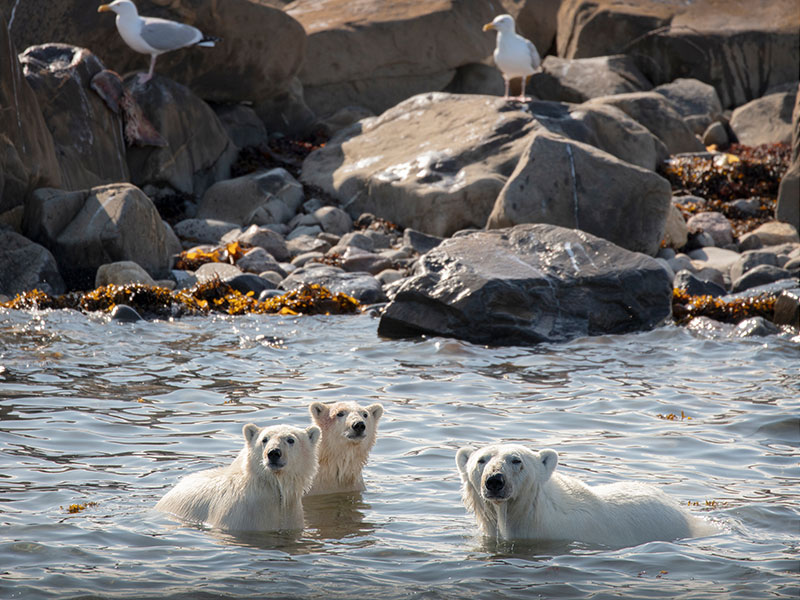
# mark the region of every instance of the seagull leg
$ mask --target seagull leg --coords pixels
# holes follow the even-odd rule
[[[521,78],[521,86],[520,95],[517,99],[521,102],[529,102],[532,100],[531,97],[526,96],[525,93],[528,81],[531,76],[525,76]]]
[[[509,78],[508,78],[504,76],[505,89],[504,94],[504,100],[508,100],[509,98],[509,88],[510,82]]]
[[[157,55],[153,54],[151,57],[150,67],[148,73],[145,75],[139,75],[139,84],[143,84],[149,81],[153,77],[154,71]]]

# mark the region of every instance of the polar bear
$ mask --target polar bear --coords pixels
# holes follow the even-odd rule
[[[317,468],[317,448],[321,432],[315,425],[304,429],[282,425],[260,428],[251,422],[242,428],[245,444],[232,464],[191,474],[185,477],[156,504],[156,509],[193,521],[232,531],[270,531],[299,529],[303,527],[302,494],[310,488]]]
[[[362,470],[367,461],[369,453],[375,442],[378,422],[383,413],[383,406],[377,403],[364,407],[354,402],[342,402],[330,404],[314,402],[308,407],[312,420],[321,430],[318,457],[318,471],[309,495],[364,491],[365,487],[362,475]]]
[[[632,546],[655,540],[673,540],[701,534],[701,523],[660,490],[648,485],[625,482],[590,487],[575,478],[555,472],[559,454],[550,448],[536,452],[518,444],[495,444],[476,449],[472,447],[461,448],[456,455],[456,462],[462,481],[462,499],[467,509],[474,513],[479,526],[486,535],[507,540],[522,539],[577,541],[614,547]]]

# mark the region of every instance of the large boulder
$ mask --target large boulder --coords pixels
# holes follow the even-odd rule
[[[98,58],[88,50],[64,44],[48,44],[29,47],[20,56],[26,79],[36,94],[46,122],[54,141],[61,172],[62,188],[69,190],[84,189],[108,183],[128,181],[129,177],[121,117],[110,110],[100,97],[89,89],[93,77],[105,68]]]
[[[15,45],[10,38],[5,20],[0,13],[0,108],[0,195],[0,214],[15,209],[20,210],[28,194],[39,186],[61,186],[61,175],[52,137],[42,114],[37,97],[26,80],[19,62]]]
[[[306,102],[320,116],[331,115],[344,106],[357,104],[379,113],[418,93],[443,90],[454,76],[456,68],[471,63],[479,63],[491,54],[494,44],[494,35],[482,32],[481,27],[494,16],[491,4],[483,0],[445,0],[377,2],[370,0],[295,0],[284,10],[302,24],[308,36],[306,59],[300,74]]]
[[[365,120],[341,132],[305,160],[302,171],[302,182],[315,185],[339,200],[353,217],[369,212],[403,226],[439,236],[448,236],[460,229],[484,226],[499,193],[528,144],[528,136],[536,130],[544,129],[596,146],[623,160],[652,169],[666,153],[662,144],[642,126],[614,108],[539,102],[521,106],[495,97],[433,93],[416,96],[374,118]]]
[[[0,293],[12,297],[20,293],[36,289],[52,295],[64,294],[65,286],[52,253],[42,246],[15,232],[0,228]]]
[[[186,22],[199,28],[205,33],[223,39],[212,48],[192,47],[167,53],[158,58],[156,72],[188,86],[203,99],[221,102],[247,100],[253,102],[259,114],[268,113],[289,93],[294,79],[304,59],[305,47],[305,33],[299,23],[279,9],[262,0],[225,0],[224,7],[211,0],[178,0],[170,3],[160,0],[136,0],[140,14]],[[97,13],[95,4],[90,5],[80,0],[63,0],[55,3],[50,0],[0,0],[0,12],[15,16],[10,30],[17,47],[23,48],[48,41],[65,43],[92,49],[108,67],[120,73],[147,69],[149,57],[135,52],[124,43],[117,31],[113,13]]]
[[[64,280],[70,288],[86,289],[93,286],[97,269],[103,264],[126,260],[136,262],[154,278],[159,279],[167,276],[171,265],[171,246],[166,227],[151,200],[135,186],[123,183],[100,186],[86,190],[70,192],[48,188],[37,189],[26,206],[22,229],[28,237],[49,249],[55,257]]]
[[[792,146],[791,163],[780,184],[776,209],[776,219],[791,224],[800,232],[800,92],[796,96],[792,119]]]
[[[798,82],[793,82],[769,91],[762,97],[751,101],[735,109],[731,115],[730,126],[740,143],[745,145],[754,146],[765,144],[779,143],[790,144],[792,140],[792,114],[798,94]]]
[[[389,337],[407,337],[423,335],[453,337],[480,344],[507,345],[565,341],[578,336],[623,333],[653,328],[670,316],[672,288],[668,273],[655,259],[625,250],[607,241],[583,232],[549,225],[533,224],[469,234],[448,239],[419,260],[411,277],[403,283],[381,318],[377,333]]]
[[[800,61],[800,15],[795,0],[776,0],[755,5],[747,0],[696,0],[690,3],[679,0],[563,0],[560,8],[557,41],[558,55],[567,58],[579,58],[624,53],[634,57],[643,73],[655,84],[666,83],[682,77],[694,78],[715,86],[724,108],[738,106],[760,96],[771,86],[795,79]]]
[[[532,76],[529,89],[540,99],[579,103],[595,97],[650,90],[653,86],[641,73],[632,58],[624,55],[576,59],[566,59],[548,55],[542,63],[542,69]]]
[[[500,0],[503,10],[515,17],[517,32],[533,42],[542,56],[555,52],[556,35],[558,20],[558,13],[562,0]]]
[[[666,97],[653,91],[620,94],[594,98],[588,104],[600,104],[617,107],[647,128],[665,144],[670,154],[703,151],[704,146]]]
[[[138,84],[136,76],[129,78],[125,84],[147,118],[166,141],[166,146],[135,146],[128,149],[128,163],[130,170],[131,182],[142,188],[148,185],[160,189],[200,196],[215,182],[230,177],[230,168],[238,153],[236,146],[230,140],[225,129],[212,109],[188,88],[174,81],[157,75],[145,85]]]
[[[671,206],[671,187],[669,182],[652,171],[634,166],[592,146],[547,133],[537,132],[498,197],[487,223],[487,228],[499,228],[528,223],[544,223],[579,229],[611,241],[629,250],[655,255],[664,236],[667,213]]]

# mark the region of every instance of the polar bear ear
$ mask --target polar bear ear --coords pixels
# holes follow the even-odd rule
[[[313,447],[318,443],[320,436],[320,428],[312,425],[305,429],[305,431]]]
[[[261,429],[256,425],[252,423],[247,424],[242,428],[243,435],[247,444],[251,444],[257,437]]]
[[[558,455],[556,451],[551,449],[545,449],[539,452],[539,459],[545,470],[547,478],[551,476],[557,466],[558,460]]]
[[[380,419],[383,414],[384,410],[381,404],[377,403],[367,406],[367,410],[372,416],[376,422]]]
[[[459,471],[462,476],[466,477],[468,474],[466,468],[467,463],[470,457],[475,450],[475,448],[471,446],[467,446],[460,448],[456,454],[455,460]]]
[[[321,402],[312,402],[309,407],[309,412],[313,422],[322,427],[323,427],[330,423],[331,419],[329,413],[329,407]]]

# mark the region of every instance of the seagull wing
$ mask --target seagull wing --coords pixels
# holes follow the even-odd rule
[[[154,49],[163,52],[180,48],[200,42],[204,37],[201,31],[194,27],[189,25],[172,21],[150,17],[142,17],[143,24],[140,34],[143,40]]]
[[[531,64],[534,69],[537,69],[540,65],[541,61],[540,56],[534,44],[530,40],[525,40],[530,54]]]

